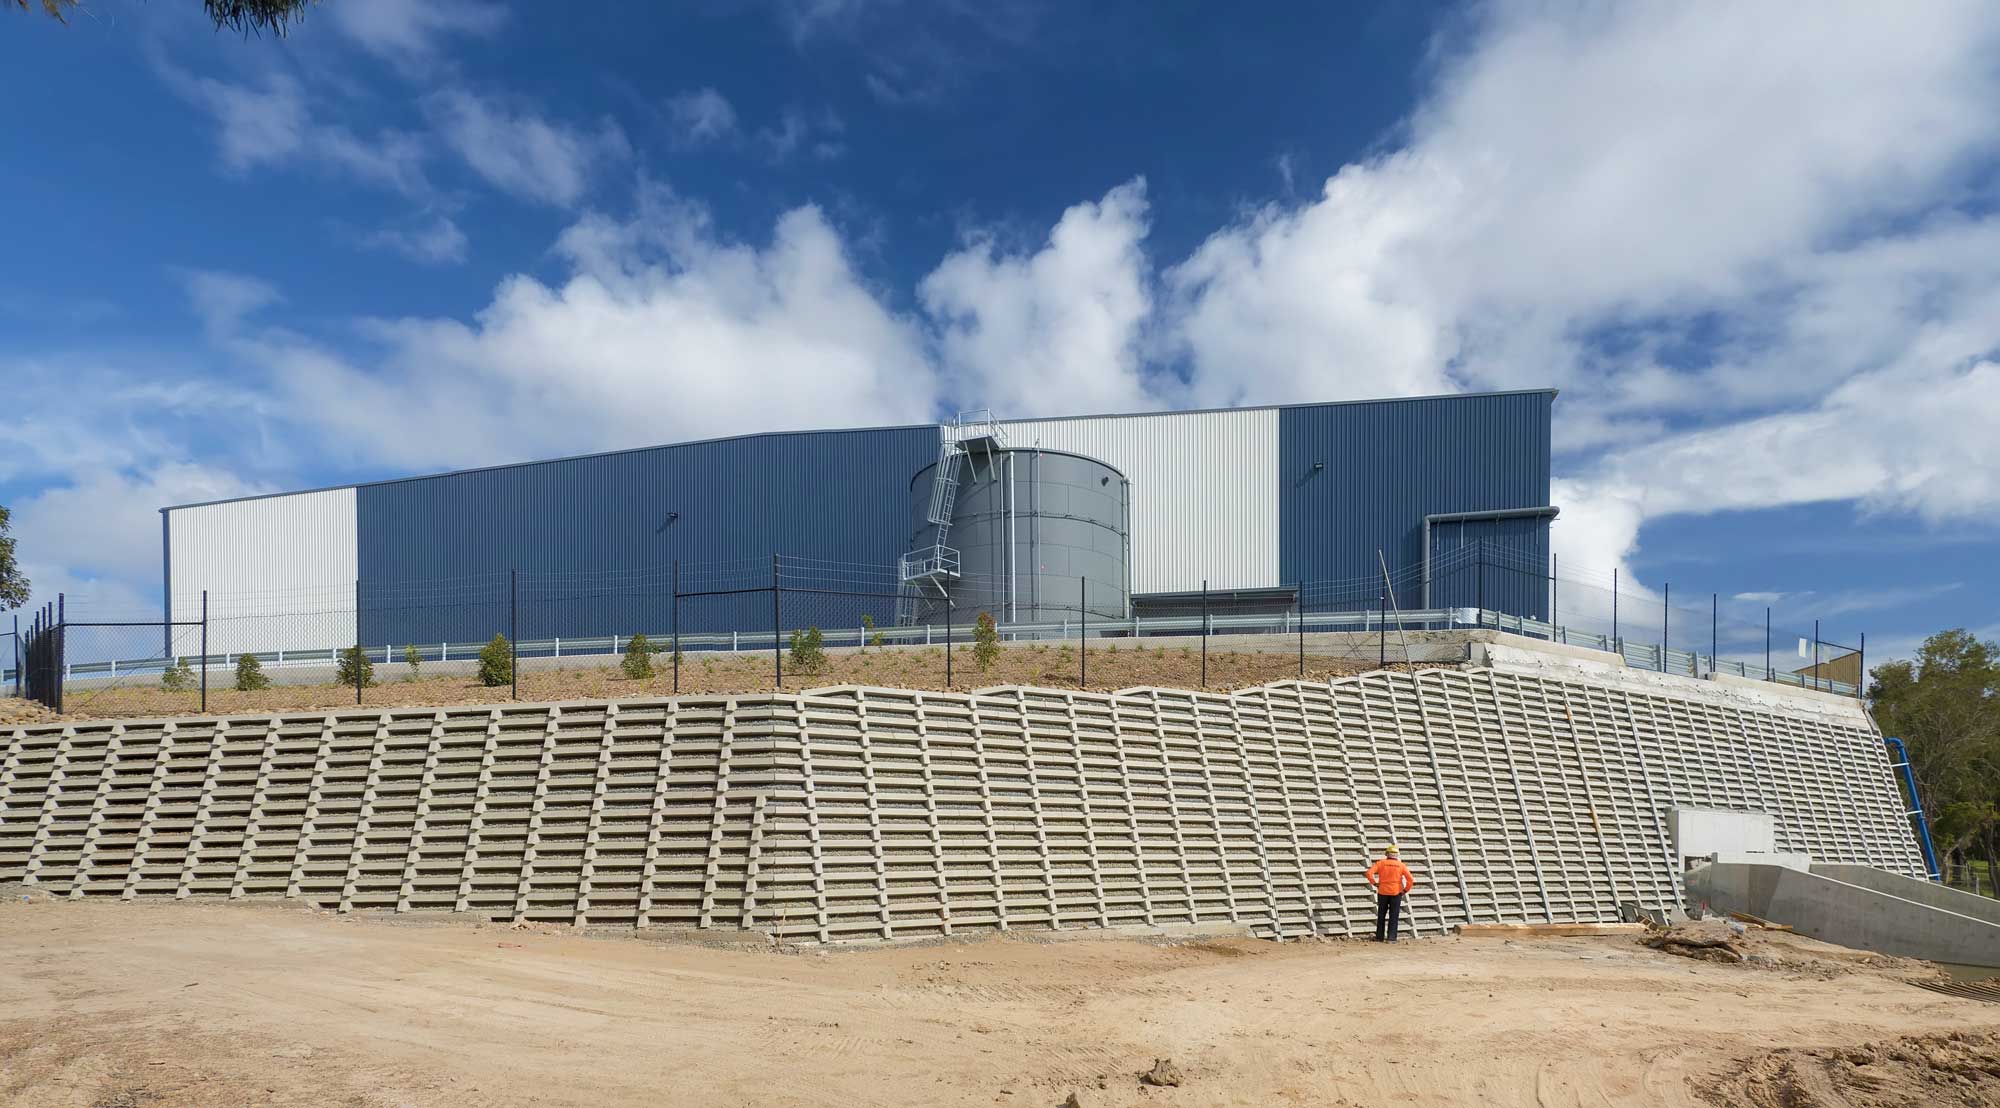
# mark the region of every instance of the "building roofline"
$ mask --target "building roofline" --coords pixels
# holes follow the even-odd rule
[[[277,498],[373,487],[566,462],[591,460],[676,447],[704,445],[766,437],[939,429],[946,424],[908,424],[754,432],[507,463],[503,463],[374,480],[170,505],[157,510],[164,515],[172,511]],[[1194,415],[1463,399],[1526,395],[1547,395],[1553,399],[1560,391],[1555,388],[1518,389],[1234,407],[1103,413],[997,420],[1002,426],[1075,420]]]

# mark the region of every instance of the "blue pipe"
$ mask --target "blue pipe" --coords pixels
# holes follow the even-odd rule
[[[1899,770],[1904,784],[1907,789],[1912,807],[1908,815],[1915,818],[1922,853],[1926,863],[1928,876],[1932,881],[1941,881],[1941,875],[1926,817],[1922,809],[1906,746],[1900,738],[1885,737],[1885,741],[1900,760],[1892,763],[1892,768]]]

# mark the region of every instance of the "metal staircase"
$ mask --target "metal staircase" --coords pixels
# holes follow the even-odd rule
[[[898,625],[912,625],[950,595],[947,582],[960,577],[960,554],[947,543],[955,509],[961,469],[970,460],[972,447],[978,447],[991,465],[992,452],[1004,446],[1004,434],[989,408],[960,412],[944,432],[933,477],[927,521],[930,525],[931,543],[900,556],[898,567],[900,584],[897,612]]]

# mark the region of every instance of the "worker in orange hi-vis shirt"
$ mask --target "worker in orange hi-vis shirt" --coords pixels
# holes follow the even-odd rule
[[[1398,927],[1403,897],[1415,883],[1411,871],[1399,860],[1397,847],[1389,844],[1385,851],[1385,856],[1372,864],[1366,872],[1366,878],[1377,894],[1375,942],[1396,942],[1398,937]]]

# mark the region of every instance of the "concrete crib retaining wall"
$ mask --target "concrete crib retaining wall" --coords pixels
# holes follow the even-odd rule
[[[1662,909],[1680,902],[1665,817],[1678,804],[1770,811],[1780,849],[1916,875],[1921,867],[1880,743],[1861,718],[1751,710],[1689,688],[1683,697],[1588,680],[1477,669],[1371,674],[1324,683],[1285,682],[1225,695],[1153,688],[1097,693],[1007,687],[966,694],[841,687],[796,694],[355,712],[271,718],[85,723],[11,730],[0,737],[0,876],[75,896],[289,896],[344,910],[435,911],[595,925],[740,928],[798,941],[927,936],[982,930],[1235,922],[1273,936],[1370,931],[1373,904],[1359,874],[1381,843],[1396,841],[1419,877],[1407,914],[1420,933],[1468,922],[1613,920],[1624,901]]]

